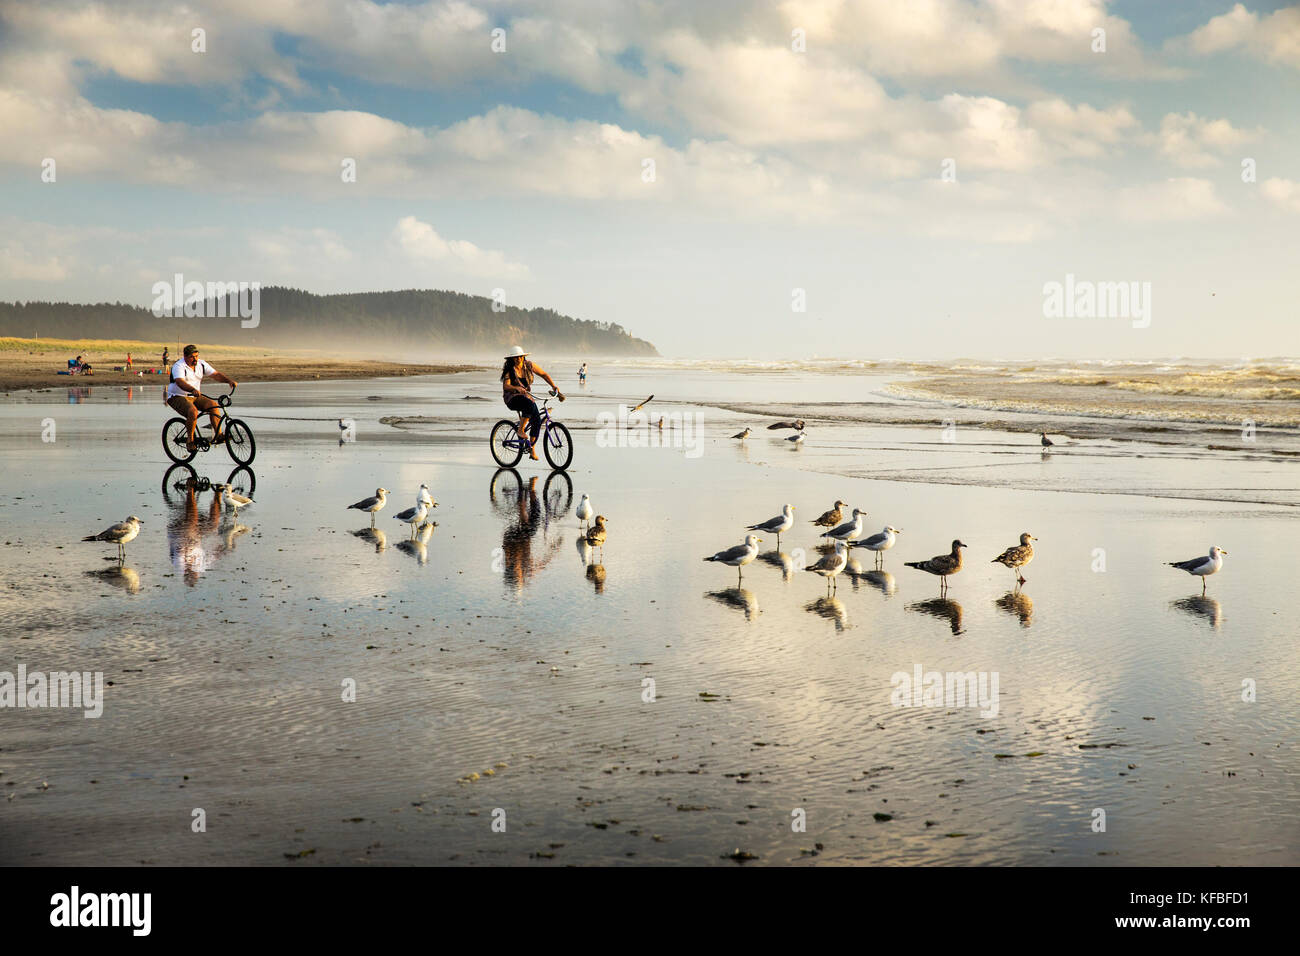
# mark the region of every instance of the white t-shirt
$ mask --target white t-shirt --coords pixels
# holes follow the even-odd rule
[[[200,357],[192,368],[182,359],[177,361],[171,368],[170,375],[173,380],[182,380],[196,389],[200,388],[203,376],[215,374],[216,369]],[[193,394],[182,389],[173,381],[168,385],[167,397],[186,396]]]

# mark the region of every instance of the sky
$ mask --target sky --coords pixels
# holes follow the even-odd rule
[[[801,359],[1273,357],[1300,353],[1300,6],[1191,0],[673,0],[377,3],[370,0],[207,0],[185,3],[0,0],[0,300],[118,301],[149,306],[156,281],[257,281],[323,293],[441,287],[621,325],[671,357]],[[1053,282],[1082,296],[1106,282],[1115,315],[1047,308]]]

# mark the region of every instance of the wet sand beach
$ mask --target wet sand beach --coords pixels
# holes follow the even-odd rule
[[[102,671],[107,683],[102,718],[67,709],[0,709],[0,864],[525,864],[814,865],[818,864],[1271,865],[1300,863],[1300,785],[1294,729],[1300,716],[1293,567],[1300,484],[1291,432],[1261,429],[1254,442],[1218,449],[1203,425],[1171,422],[1155,435],[1098,436],[1096,417],[973,409],[890,391],[897,371],[730,371],[600,365],[555,413],[574,433],[575,459],[566,476],[525,460],[515,472],[494,467],[486,435],[503,413],[494,371],[364,381],[248,383],[232,410],[256,429],[258,457],[241,473],[221,448],[196,458],[194,475],[246,490],[255,502],[229,518],[162,457],[158,397],[140,403],[120,388],[13,393],[1,399],[0,669]],[[823,578],[798,569],[820,557],[814,520],[838,498],[867,511],[866,529],[902,528],[879,573],[860,549],[830,598]],[[897,674],[997,674],[996,714],[967,702],[896,707]],[[792,502],[796,525],[742,571],[703,561]],[[967,543],[966,565],[941,599],[938,579],[903,565],[945,552],[955,536]],[[134,512],[145,524],[117,571],[113,546],[78,540]],[[585,548],[573,510],[583,492],[610,524],[603,553]],[[1214,543],[1230,553],[1202,597],[1200,580],[1164,564],[1202,554]],[[1039,537],[1023,588],[995,558],[1025,530]],[[413,504],[421,481],[433,490],[435,526],[416,536],[392,515]],[[647,426],[609,430],[608,420],[653,392]],[[806,442],[796,447],[765,425],[789,414],[808,418]],[[392,494],[375,519],[345,507],[383,486]],[[355,441],[340,444],[336,418],[356,421]],[[1037,441],[1040,422],[1062,440],[1045,453]],[[206,833],[191,831],[194,809],[205,810]]]

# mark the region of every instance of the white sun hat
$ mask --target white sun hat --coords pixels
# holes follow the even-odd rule
[[[517,346],[512,346],[510,350],[504,357],[508,359],[516,357],[525,356],[530,353],[523,350],[521,346],[515,345]]]

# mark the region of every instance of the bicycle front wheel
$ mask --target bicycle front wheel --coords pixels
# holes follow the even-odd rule
[[[572,439],[568,430],[563,424],[552,422],[547,431],[544,444],[545,457],[554,470],[564,471],[572,461],[573,453]]]
[[[232,419],[227,422],[225,433],[226,439],[225,443],[230,456],[237,464],[246,466],[251,463],[255,455],[256,447],[252,431],[242,420]]]
[[[177,417],[169,420],[165,423],[162,433],[162,440],[164,451],[172,461],[181,464],[191,461],[198,451],[187,451],[186,446],[188,439],[188,424],[185,419]]]
[[[514,422],[506,420],[500,420],[494,426],[490,435],[490,445],[493,458],[501,468],[513,468],[522,459],[524,451],[523,440],[518,433]]]

